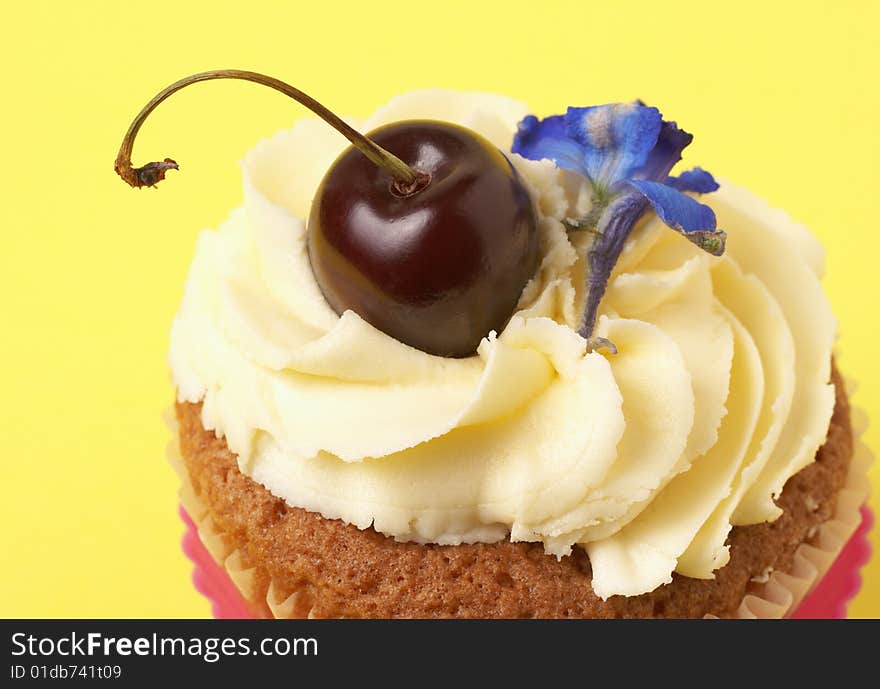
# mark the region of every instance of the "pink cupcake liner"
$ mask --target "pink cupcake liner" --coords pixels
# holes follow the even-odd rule
[[[793,619],[846,619],[848,605],[860,590],[862,582],[860,570],[870,559],[872,550],[867,536],[873,524],[873,515],[868,505],[863,505],[861,509],[862,521],[826,574],[815,586],[794,612],[788,616]]]
[[[186,526],[182,541],[182,550],[193,565],[192,580],[194,588],[211,602],[212,614],[215,619],[254,619],[258,617],[253,612],[223,568],[217,564],[200,539],[194,523],[183,507],[179,507],[179,514]]]
[[[873,514],[865,504],[861,509],[862,521],[827,572],[789,617],[795,619],[845,619],[847,612],[847,607],[861,587],[862,581],[860,569],[870,559],[871,549],[867,536],[873,522]],[[193,565],[192,581],[195,587],[211,603],[213,618],[218,619],[252,619],[260,617],[253,612],[223,568],[216,563],[199,538],[196,527],[182,506],[179,511],[186,528],[182,541],[183,551]]]

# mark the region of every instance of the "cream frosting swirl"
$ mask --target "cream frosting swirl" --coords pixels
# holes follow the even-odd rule
[[[441,119],[471,127],[506,152],[528,186],[538,212],[542,262],[507,326],[484,339],[476,355],[465,359],[436,358],[392,339],[349,311],[337,316],[324,300],[308,263],[305,222],[315,188],[346,142],[321,121],[308,119],[256,146],[243,162],[244,202],[217,230],[202,232],[171,333],[170,365],[180,401],[202,402],[202,424],[224,436],[242,471],[288,503],[400,539],[444,544],[511,539],[543,542],[546,552],[563,557],[579,544],[590,554],[595,592],[601,596],[643,594],[670,580],[673,572],[707,579],[729,559],[725,541],[732,525],[774,520],[781,512],[774,502],[788,478],[810,462],[825,436],[834,403],[829,364],[836,325],[819,282],[823,251],[807,230],[745,191],[728,184],[701,200],[713,207],[729,237],[725,256],[710,257],[648,215],[631,234],[603,300],[597,333],[616,342],[617,356],[587,351],[576,329],[583,302],[586,233],[567,235],[562,219],[586,212],[584,181],[546,161],[529,161],[508,152],[517,123],[528,111],[523,104],[494,95],[431,90],[399,96],[358,126],[364,131],[407,117]]]

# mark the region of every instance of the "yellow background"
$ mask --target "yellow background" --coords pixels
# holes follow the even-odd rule
[[[246,83],[218,82],[192,87],[160,107],[137,142],[135,161],[174,156],[183,167],[157,190],[130,190],[113,175],[112,161],[129,120],[154,92],[181,76],[208,68],[233,67],[262,71],[286,79],[343,114],[364,115],[401,90],[431,85],[498,91],[529,101],[538,115],[560,112],[569,104],[583,105],[641,97],[697,135],[684,159],[751,188],[815,229],[828,250],[826,286],[840,323],[840,364],[862,383],[853,400],[880,420],[877,237],[880,193],[876,26],[880,25],[880,4],[873,2],[549,2],[302,2],[137,2],[21,2],[4,5],[0,42],[0,156],[0,292],[2,296],[0,335],[0,527],[3,533],[0,616],[206,616],[210,608],[189,583],[190,566],[180,552],[175,477],[164,460],[167,432],[160,419],[173,397],[165,360],[167,335],[199,229],[216,225],[241,199],[239,160],[249,146],[303,115],[303,109],[276,93]],[[865,570],[865,586],[849,612],[855,616],[880,616],[880,561],[878,556]],[[867,441],[880,448],[876,426]],[[873,467],[874,485],[880,484],[880,466]]]

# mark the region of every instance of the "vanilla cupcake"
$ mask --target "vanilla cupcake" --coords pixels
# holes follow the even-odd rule
[[[566,114],[538,120],[525,105],[499,96],[434,90],[401,95],[353,127],[416,173],[403,187],[381,186],[367,166],[379,165],[318,120],[307,119],[253,148],[243,163],[244,202],[218,229],[201,233],[171,333],[170,364],[176,389],[183,504],[257,615],[287,617],[720,617],[787,614],[821,575],[856,525],[864,490],[864,463],[856,459],[845,386],[831,359],[837,325],[820,285],[823,250],[807,230],[749,193],[697,169],[669,176],[691,136],[642,103],[567,109]],[[154,184],[172,165],[166,166],[134,181]]]

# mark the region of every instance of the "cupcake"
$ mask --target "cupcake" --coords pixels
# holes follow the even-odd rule
[[[237,586],[255,617],[761,617],[788,615],[830,566],[857,525],[866,492],[864,450],[854,435],[845,385],[831,355],[837,326],[821,288],[822,248],[806,229],[746,191],[698,169],[672,171],[692,136],[642,102],[582,107],[539,120],[522,103],[493,95],[434,90],[404,94],[343,131],[354,146],[319,119],[306,119],[254,147],[243,162],[244,201],[219,228],[201,233],[171,333],[170,365],[176,390],[176,456],[182,480],[181,501],[213,556]],[[154,184],[176,165],[170,160],[131,170],[129,139],[116,168],[135,185]]]

